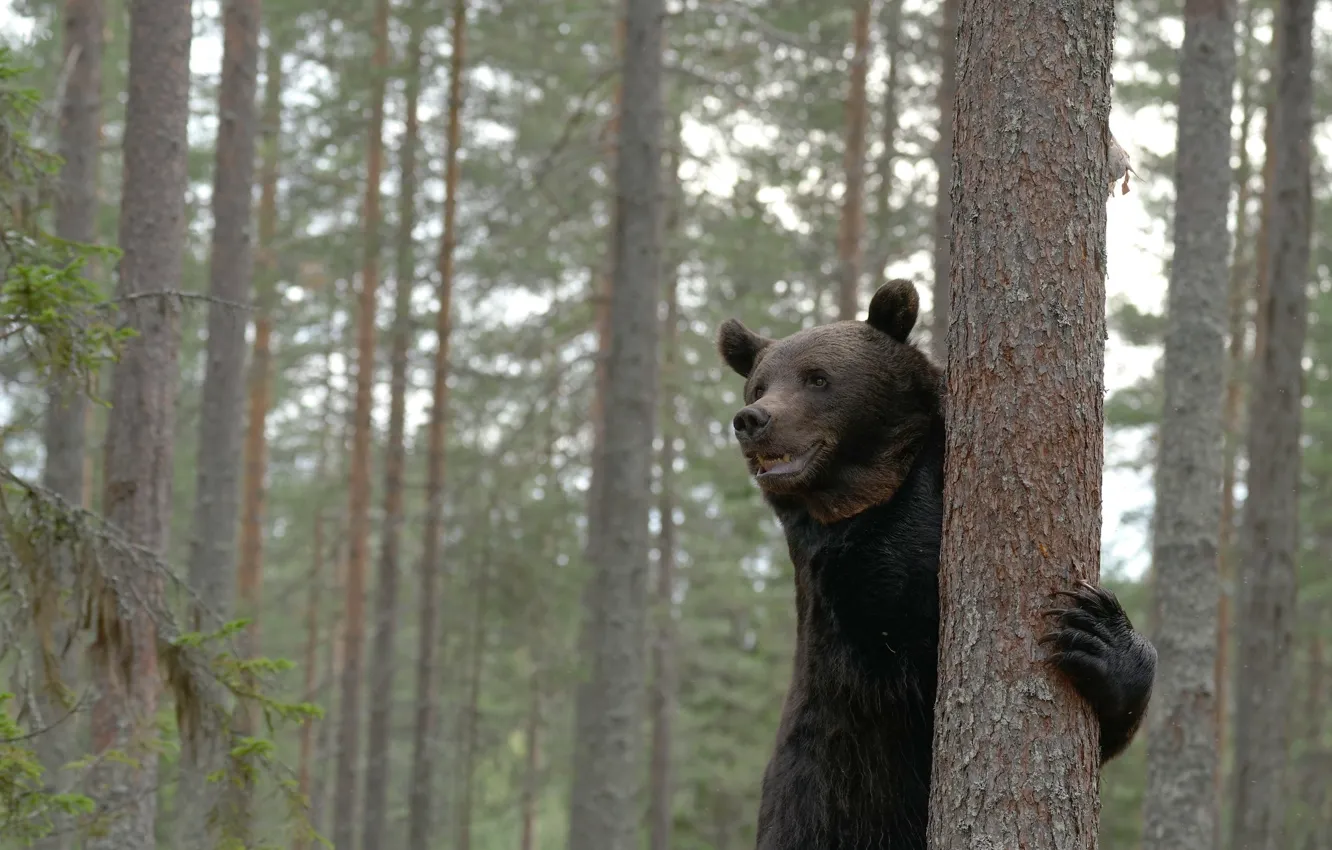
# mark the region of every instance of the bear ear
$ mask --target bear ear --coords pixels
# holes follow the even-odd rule
[[[883,284],[873,296],[868,310],[867,323],[874,328],[883,332],[900,342],[905,342],[917,320],[919,305],[918,295],[914,283],[904,279],[894,279]]]
[[[772,344],[772,340],[753,333],[737,320],[732,318],[725,321],[719,329],[717,345],[722,358],[730,368],[743,377],[748,378],[761,352]]]

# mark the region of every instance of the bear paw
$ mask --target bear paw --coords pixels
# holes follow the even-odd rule
[[[1047,661],[1062,673],[1094,710],[1100,722],[1102,763],[1126,748],[1139,727],[1150,697],[1157,659],[1155,648],[1143,635],[1135,630],[1115,595],[1108,590],[1081,581],[1074,590],[1055,593],[1071,601],[1070,606],[1051,609],[1046,613],[1057,618],[1057,625],[1039,641],[1054,649]]]

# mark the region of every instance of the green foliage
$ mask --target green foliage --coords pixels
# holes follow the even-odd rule
[[[43,784],[44,770],[30,746],[35,736],[24,732],[11,716],[9,707],[14,699],[14,693],[0,692],[0,834],[21,846],[26,846],[54,832],[56,816],[86,816],[92,812],[95,803],[83,794],[53,792]]]
[[[119,254],[116,250],[62,240],[51,234],[41,223],[41,213],[50,196],[50,184],[59,167],[60,159],[32,145],[27,124],[37,113],[41,104],[37,90],[20,82],[27,70],[16,63],[11,49],[0,45],[0,267],[4,278],[0,294],[0,343],[16,344],[23,349],[28,366],[43,376],[54,374],[69,375],[87,385],[92,374],[116,354],[119,346],[133,331],[113,325],[109,316],[111,306],[99,286],[84,275],[90,263],[108,262]]]

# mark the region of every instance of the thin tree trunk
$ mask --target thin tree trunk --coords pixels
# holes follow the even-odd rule
[[[652,439],[656,418],[659,252],[662,36],[663,0],[629,0],[626,14],[623,86],[616,174],[616,207],[611,300],[611,340],[606,366],[602,482],[596,505],[599,521],[590,524],[598,538],[588,546],[594,575],[602,575],[599,622],[592,681],[593,713],[575,731],[590,737],[574,742],[587,754],[573,776],[575,805],[570,828],[570,846],[626,850],[634,844],[640,817],[633,804],[641,780],[635,743],[641,734],[649,538],[648,515],[651,498]]]
[[[530,677],[529,705],[525,729],[525,757],[520,816],[521,822],[520,850],[535,850],[537,843],[537,825],[541,763],[540,748],[540,735],[542,723],[542,693],[544,668],[541,662],[541,648],[534,645],[534,668]]]
[[[98,201],[99,143],[101,128],[101,91],[104,14],[102,0],[65,0],[63,57],[69,68],[61,114],[59,151],[63,158],[56,207],[56,234],[63,239],[84,243],[95,243]],[[87,424],[92,410],[80,386],[71,378],[57,379],[49,387],[44,435],[46,456],[42,484],[73,505],[85,506],[91,491],[86,472],[91,455],[87,450]],[[81,653],[72,645],[62,651],[57,670],[59,681],[47,681],[34,698],[41,715],[33,727],[47,730],[34,740],[34,749],[44,769],[44,782],[52,790],[64,790],[63,767],[75,758],[77,725],[71,720],[59,722],[74,706],[69,695],[77,676]],[[58,818],[54,825],[58,833],[33,845],[39,850],[61,850],[72,845],[65,821]],[[50,647],[67,647],[68,628],[65,617],[58,617],[48,636]],[[58,581],[67,586],[73,579],[71,562],[57,563]]]
[[[650,850],[670,850],[673,824],[673,725],[676,708],[676,628],[673,614],[676,555],[675,498],[675,444],[679,431],[675,419],[675,409],[679,388],[677,371],[679,310],[677,269],[672,267],[673,259],[664,263],[666,312],[663,328],[661,414],[662,446],[659,459],[660,470],[658,508],[660,527],[657,542],[658,549],[652,654],[653,681],[649,699],[652,727],[650,749],[648,826]],[[672,247],[666,254],[673,255],[682,217],[683,197],[678,175],[678,159],[674,152],[678,145],[679,134],[676,122],[672,122],[671,149],[666,158],[665,193],[670,205],[663,233]]]
[[[1164,371],[1165,397],[1156,480],[1153,557],[1157,627],[1154,636],[1160,672],[1148,721],[1148,772],[1143,814],[1143,850],[1214,850],[1218,825],[1215,683],[1217,638],[1219,504],[1214,497],[1222,478],[1224,431],[1221,406],[1225,387],[1225,337],[1230,239],[1227,218],[1230,193],[1231,113],[1236,70],[1234,6],[1232,0],[1188,0],[1185,5],[1185,34],[1180,66],[1174,253],[1168,297]]]
[[[379,582],[372,662],[370,668],[370,714],[365,783],[363,848],[377,848],[384,840],[389,779],[389,754],[395,661],[394,648],[398,615],[399,552],[403,511],[403,473],[405,458],[405,416],[408,349],[414,335],[411,301],[415,282],[413,239],[416,193],[415,162],[418,131],[417,104],[419,95],[422,54],[423,21],[419,8],[413,8],[410,24],[405,100],[406,124],[401,148],[398,237],[396,254],[395,303],[391,350],[391,400],[384,489],[384,516],[382,525]]]
[[[951,305],[946,422],[945,512],[940,570],[941,642],[928,835],[931,850],[1021,846],[1027,850],[1096,850],[1099,752],[1092,713],[1076,692],[1039,661],[1051,591],[1079,578],[1094,581],[1099,573],[1106,253],[1106,172],[1114,11],[1111,0],[1082,4],[1073,14],[1056,0],[964,0],[959,15]],[[1033,50],[1047,59],[1031,65]]]
[[[1236,485],[1238,473],[1238,448],[1243,439],[1243,403],[1247,356],[1247,334],[1253,265],[1250,261],[1249,233],[1253,170],[1248,148],[1255,110],[1250,82],[1255,70],[1252,60],[1256,45],[1252,29],[1253,3],[1246,3],[1246,11],[1241,23],[1240,43],[1244,46],[1239,62],[1241,121],[1235,179],[1238,187],[1230,278],[1226,386],[1223,408],[1224,448],[1218,566],[1220,586],[1215,673],[1216,745],[1218,756],[1215,796],[1220,807],[1225,785],[1223,754],[1228,742],[1230,651],[1232,636],[1232,603],[1235,574]],[[1214,850],[1221,850],[1225,837],[1218,826]]]
[[[356,396],[349,487],[349,552],[346,589],[346,630],[340,699],[339,748],[336,772],[333,841],[336,847],[351,848],[355,839],[357,774],[360,758],[359,732],[365,632],[365,594],[369,539],[370,482],[372,413],[376,347],[376,312],[380,251],[380,185],[383,155],[383,131],[388,60],[389,0],[375,0],[371,106],[367,145],[365,198],[362,212],[365,244],[357,316]]]
[[[491,566],[488,555],[479,565],[478,585],[472,625],[471,654],[467,684],[468,694],[462,717],[461,753],[462,757],[461,792],[458,810],[458,850],[472,850],[473,794],[479,735],[480,696],[484,665],[488,593]]]
[[[421,601],[413,741],[412,781],[409,802],[409,850],[424,850],[430,843],[433,808],[437,803],[433,791],[433,770],[438,751],[436,744],[436,681],[440,651],[439,597],[443,524],[446,430],[448,407],[449,340],[456,237],[455,221],[459,171],[458,154],[461,130],[466,12],[466,0],[454,0],[446,163],[443,226],[438,255],[439,289],[434,366],[433,399],[428,439],[426,510],[420,577]]]
[[[1277,49],[1276,95],[1269,116],[1272,144],[1268,151],[1270,207],[1268,216],[1267,287],[1260,310],[1260,345],[1256,348],[1249,414],[1247,497],[1240,533],[1240,596],[1236,696],[1236,773],[1232,836],[1233,845],[1244,850],[1275,850],[1283,846],[1284,776],[1291,681],[1291,644],[1295,601],[1301,417],[1303,382],[1302,357],[1307,326],[1311,215],[1312,41],[1314,0],[1282,0],[1274,32]]]
[[[870,267],[875,287],[884,278],[892,256],[890,252],[892,246],[891,229],[893,214],[891,194],[894,183],[894,170],[897,148],[897,135],[900,128],[902,63],[901,53],[903,0],[886,0],[882,14],[882,38],[887,56],[887,66],[884,86],[882,139],[883,149],[877,168],[880,177],[876,209],[878,220],[877,234],[878,242],[874,255],[876,262]]]
[[[106,517],[140,546],[160,554],[166,551],[170,524],[176,388],[179,374],[180,304],[175,298],[148,295],[180,287],[186,230],[187,140],[189,73],[192,19],[189,5],[171,0],[135,0],[130,7],[129,72],[123,150],[124,162],[119,241],[121,251],[118,292],[126,325],[137,330],[114,367],[105,453],[103,509]],[[93,794],[102,812],[113,815],[105,832],[87,840],[87,850],[151,850],[155,845],[157,751],[134,740],[143,733],[152,738],[160,686],[156,628],[144,610],[121,612],[112,620],[101,622],[91,653],[98,696],[92,710],[93,750],[97,755],[115,747],[138,761],[100,760],[90,776]],[[145,578],[135,592],[148,597],[162,594],[160,578]]]
[[[858,293],[862,261],[862,235],[864,216],[863,204],[867,110],[866,79],[869,62],[869,42],[871,11],[871,0],[855,0],[853,25],[853,56],[850,68],[850,82],[846,110],[847,125],[844,149],[844,193],[839,234],[839,268],[838,315],[841,320],[854,320],[858,309]]]
[[[312,701],[316,699],[316,673],[320,640],[320,609],[323,592],[325,552],[325,508],[321,501],[313,511],[311,552],[312,560],[306,620],[306,642],[303,661],[304,670],[302,699]],[[332,359],[336,349],[333,309],[337,301],[330,299],[329,344],[325,354],[326,374],[324,392],[324,400],[315,477],[316,486],[322,490],[326,485],[334,391]],[[314,720],[306,719],[301,726],[298,771],[298,791],[310,807],[311,824],[317,829],[315,798],[311,776],[315,754],[315,735]],[[304,834],[298,833],[293,843],[293,850],[308,850],[310,843]]]
[[[260,640],[259,623],[263,566],[264,523],[267,465],[266,426],[270,403],[273,363],[272,350],[273,312],[278,271],[274,247],[277,218],[276,194],[280,149],[281,93],[282,89],[281,54],[271,43],[265,54],[265,83],[258,225],[259,247],[256,280],[254,329],[248,385],[247,418],[243,449],[244,483],[237,584],[241,608],[251,620],[242,636],[242,651],[251,656],[257,654]],[[252,706],[239,710],[236,723],[238,734],[251,735],[257,731],[257,719]]]
[[[238,470],[242,459],[242,424],[245,414],[246,331],[249,315],[233,305],[249,302],[253,275],[252,200],[257,123],[256,86],[258,69],[260,0],[232,0],[223,7],[223,50],[212,202],[214,226],[210,256],[209,307],[206,364],[200,408],[193,540],[190,547],[189,579],[198,598],[216,615],[210,618],[199,604],[191,605],[189,629],[206,632],[217,629],[231,616],[237,583],[236,541],[240,494]],[[196,747],[188,740],[182,742],[178,818],[181,848],[211,848],[221,831],[249,840],[249,787],[221,798],[229,801],[216,824],[207,816],[224,788],[206,780],[209,773],[223,768],[228,741],[199,741]],[[223,699],[219,688],[209,698]],[[256,615],[252,607],[244,614]]]
[[[962,0],[942,0],[942,16],[938,37],[941,68],[937,97],[939,124],[937,144],[934,155],[937,177],[937,192],[935,208],[933,261],[934,281],[931,332],[934,358],[941,363],[946,362],[950,304],[950,259],[953,228],[952,204],[954,156],[954,124],[956,117],[957,102],[959,11]]]
[[[1326,664],[1323,632],[1325,616],[1322,601],[1313,601],[1310,619],[1305,699],[1301,734],[1305,742],[1302,762],[1298,766],[1298,782],[1295,787],[1303,810],[1302,827],[1304,834],[1303,847],[1307,850],[1322,850],[1318,835],[1322,830],[1321,814],[1330,794],[1327,779],[1322,766],[1327,758],[1327,750],[1321,741],[1326,710]]]

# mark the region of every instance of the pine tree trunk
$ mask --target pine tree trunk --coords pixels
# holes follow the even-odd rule
[[[325,567],[325,508],[321,501],[313,511],[311,552],[312,560],[306,619],[306,642],[304,650],[302,700],[316,701],[316,674],[320,641],[320,613]],[[336,350],[334,313],[335,299],[331,299],[328,333],[329,343],[325,356],[324,410],[322,414],[315,482],[321,489],[326,486],[332,416],[334,412],[333,355]],[[308,802],[311,823],[317,828],[312,772],[315,755],[315,721],[307,718],[301,725],[298,770],[298,791]],[[308,850],[310,843],[304,834],[298,833],[293,843],[293,850]]]
[[[366,571],[370,531],[369,526],[372,413],[376,347],[376,312],[380,251],[380,185],[383,156],[383,131],[388,60],[389,0],[375,0],[373,76],[366,162],[366,192],[362,211],[365,243],[357,315],[356,396],[350,470],[348,527],[349,551],[346,587],[344,664],[341,682],[334,812],[333,842],[336,847],[352,848],[357,820],[356,792],[360,754],[361,695],[364,667]]]
[[[189,72],[192,19],[189,5],[169,0],[135,0],[130,7],[128,94],[124,131],[118,292],[126,325],[138,331],[114,366],[104,462],[103,514],[140,546],[160,554],[166,551],[170,524],[176,388],[179,374],[180,304],[176,297],[151,294],[180,288],[186,231],[187,139]],[[138,760],[134,765],[115,759],[99,761],[89,778],[100,811],[113,815],[105,832],[86,841],[87,850],[152,849],[155,845],[157,751],[133,740],[142,733],[152,739],[160,686],[155,625],[144,610],[121,612],[118,623],[102,621],[91,651],[98,696],[92,708],[93,751],[97,755],[115,747]],[[162,594],[160,579],[141,577],[134,593],[148,598]]]
[[[940,569],[941,639],[929,828],[931,850],[1020,846],[1028,850],[1096,850],[1099,752],[1092,713],[1069,684],[1046,666],[1037,640],[1046,632],[1051,592],[1099,575],[1106,255],[1106,174],[1114,11],[1110,0],[1086,3],[1072,11],[1054,0],[964,0],[959,11],[958,61],[951,287],[944,526]],[[1033,51],[1047,59],[1032,65]]]
[[[1185,34],[1180,66],[1174,253],[1167,302],[1164,379],[1165,391],[1157,467],[1153,550],[1159,674],[1148,719],[1148,774],[1143,816],[1143,850],[1214,850],[1219,814],[1215,792],[1219,766],[1215,703],[1220,505],[1214,497],[1222,478],[1224,431],[1221,408],[1225,385],[1229,237],[1228,216],[1233,90],[1236,73],[1234,4],[1229,0],[1188,0],[1185,6]]]
[[[434,761],[439,754],[436,738],[438,660],[440,653],[439,605],[445,466],[446,429],[448,413],[449,344],[454,263],[456,200],[459,173],[458,152],[461,128],[466,12],[466,0],[454,0],[445,182],[444,220],[438,256],[439,304],[436,316],[436,350],[434,360],[433,400],[428,439],[426,506],[420,574],[420,614],[413,740],[412,780],[409,801],[409,850],[425,850],[431,840],[432,814],[437,803],[433,790]]]
[[[673,727],[676,708],[677,675],[676,670],[676,628],[674,614],[675,569],[677,557],[675,516],[675,442],[679,435],[675,414],[679,386],[677,369],[679,340],[678,272],[669,258],[664,264],[666,312],[663,327],[661,413],[662,446],[659,459],[660,472],[658,506],[660,526],[657,542],[658,549],[652,654],[653,679],[649,702],[652,727],[650,747],[648,824],[650,850],[670,850],[673,824]],[[678,158],[674,153],[679,137],[678,127],[672,122],[671,149],[666,158],[665,195],[670,204],[664,232],[672,250],[678,241],[683,199],[678,173]]]
[[[231,615],[237,582],[236,539],[240,497],[239,469],[242,457],[242,425],[245,401],[247,312],[233,306],[250,301],[254,257],[251,226],[257,117],[256,103],[260,0],[232,0],[223,7],[223,50],[212,202],[214,225],[210,259],[209,305],[206,364],[200,409],[193,539],[190,547],[189,578],[198,599],[219,617],[208,619],[202,606],[191,605],[189,629],[207,632],[218,629]],[[205,780],[208,774],[223,767],[227,741],[183,741],[177,825],[182,829],[180,848],[212,848],[218,833],[207,815],[224,789]],[[227,834],[247,835],[249,816],[246,800],[227,793],[220,826]],[[219,688],[209,698],[223,699]],[[240,790],[242,798],[249,798],[249,788]]]
[[[875,261],[870,267],[875,288],[886,275],[887,267],[892,259],[892,246],[891,229],[893,214],[891,195],[895,181],[894,174],[901,109],[902,57],[901,53],[903,0],[886,0],[882,14],[882,36],[887,64],[884,86],[882,139],[883,150],[877,168],[880,179],[876,206],[878,243],[874,252]]]
[[[1247,497],[1240,533],[1240,588],[1236,696],[1236,770],[1231,837],[1234,846],[1246,850],[1281,849],[1286,798],[1283,793],[1291,683],[1291,649],[1296,590],[1297,525],[1299,509],[1301,399],[1303,383],[1302,357],[1307,325],[1311,216],[1312,40],[1314,0],[1282,0],[1274,30],[1277,53],[1276,94],[1269,116],[1271,130],[1268,157],[1270,205],[1265,230],[1270,241],[1266,253],[1268,286],[1259,309],[1260,339],[1256,348],[1249,414]]]
[[[259,619],[263,568],[264,518],[266,495],[267,453],[266,428],[270,402],[273,367],[271,345],[278,270],[274,248],[277,216],[276,199],[280,149],[281,95],[283,82],[281,69],[282,53],[271,43],[265,54],[265,78],[258,228],[259,245],[256,264],[254,333],[248,382],[248,395],[243,453],[243,495],[237,587],[241,609],[251,620],[242,635],[241,650],[249,656],[257,655],[259,646]],[[236,719],[236,731],[242,735],[256,734],[258,727],[253,706],[241,706]]]
[[[413,9],[410,29],[405,99],[406,123],[401,149],[398,235],[396,255],[395,302],[391,349],[391,394],[387,454],[385,462],[384,511],[373,653],[370,668],[370,714],[365,783],[363,848],[380,847],[384,839],[389,778],[389,754],[395,661],[394,647],[398,617],[399,548],[403,515],[403,473],[405,458],[405,418],[408,348],[414,335],[411,300],[415,282],[413,239],[416,193],[415,160],[418,133],[417,102],[419,97],[423,26],[420,9]]]
[[[858,294],[862,260],[863,204],[867,110],[866,79],[869,62],[869,38],[872,0],[855,0],[853,23],[853,57],[851,62],[849,91],[846,107],[847,125],[844,148],[844,192],[839,235],[839,266],[838,317],[843,320],[855,319],[858,309]]]
[[[478,566],[476,601],[472,621],[471,651],[467,684],[467,700],[461,716],[461,790],[458,809],[458,850],[472,850],[473,795],[479,743],[480,692],[484,669],[488,595],[491,566],[488,555]]]
[[[950,304],[950,260],[953,226],[952,204],[954,155],[954,136],[957,101],[959,14],[960,0],[942,0],[942,17],[938,36],[941,70],[937,94],[939,117],[938,139],[934,154],[937,177],[937,194],[935,207],[933,263],[934,281],[931,332],[934,358],[940,363],[946,362]]]
[[[85,243],[96,242],[96,220],[99,207],[98,186],[104,8],[102,0],[65,0],[63,57],[69,68],[61,114],[59,151],[64,161],[59,177],[59,191],[56,201],[56,234],[63,239]],[[46,456],[42,484],[73,505],[84,506],[91,487],[87,486],[87,423],[92,408],[75,380],[57,378],[49,387],[44,437]],[[40,715],[33,728],[47,730],[32,741],[48,788],[64,791],[67,779],[62,768],[75,758],[78,726],[72,720],[60,721],[75,707],[68,698],[79,675],[80,652],[72,646],[63,651],[57,670],[59,682],[49,682],[34,695]],[[56,834],[33,845],[38,850],[61,850],[71,845],[67,822],[56,819]],[[64,647],[67,641],[68,625],[58,622],[51,626],[50,647]],[[64,586],[72,582],[72,563],[56,563],[58,579]]]
[[[603,629],[602,617],[605,577],[596,568],[592,548],[600,539],[600,495],[604,479],[604,415],[606,400],[606,369],[613,331],[610,312],[612,275],[609,263],[592,271],[597,346],[594,390],[590,415],[592,442],[589,460],[590,472],[586,502],[587,528],[585,559],[591,567],[582,588],[579,609],[581,617],[576,656],[582,669],[575,688],[574,734],[570,796],[570,836],[581,834],[597,803],[591,796],[592,785],[576,778],[591,776],[589,743],[596,739],[595,721],[601,714],[595,682],[596,647]],[[624,85],[619,80],[614,91],[603,154],[607,170],[613,172],[616,159]],[[617,62],[624,61],[625,19],[622,13],[616,22],[615,51]],[[609,241],[614,238],[617,225],[618,207],[612,202],[610,213]]]
[[[524,735],[525,756],[520,816],[521,824],[520,850],[535,850],[537,844],[536,831],[537,826],[541,763],[540,748],[540,735],[542,727],[542,695],[544,667],[541,662],[540,647],[534,647],[536,656],[529,684],[529,703]]]
[[[571,821],[570,846],[615,850],[628,850],[636,841],[639,813],[634,805],[640,780],[636,742],[641,734],[648,562],[650,546],[648,519],[651,497],[652,439],[656,416],[659,254],[662,34],[662,0],[628,0],[626,17],[623,86],[616,174],[616,207],[611,298],[611,340],[606,366],[602,470],[604,474],[596,504],[599,520],[589,525],[599,539],[589,544],[593,573],[602,576],[600,624],[592,682],[594,712],[575,731],[590,737],[574,742],[586,755],[574,774],[575,800],[594,801],[599,805],[575,807]]]

